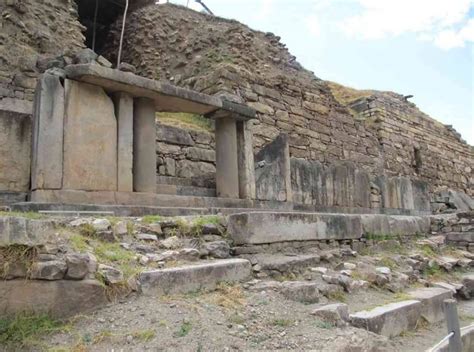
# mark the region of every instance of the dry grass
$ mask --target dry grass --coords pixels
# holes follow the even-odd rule
[[[369,97],[376,92],[372,90],[359,90],[349,87],[344,86],[334,82],[326,81],[335,99],[341,104],[345,106],[353,102],[358,99],[365,97]]]
[[[227,309],[236,309],[242,307],[246,302],[245,297],[243,291],[241,287],[237,285],[230,285],[226,283],[220,283],[215,291],[209,295],[209,299],[212,303]]]
[[[157,121],[162,124],[179,128],[204,132],[213,132],[214,128],[213,121],[200,115],[185,113],[172,113],[162,112],[157,114]]]

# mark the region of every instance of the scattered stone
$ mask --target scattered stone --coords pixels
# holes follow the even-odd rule
[[[376,267],[376,269],[375,269],[377,273],[385,275],[391,275],[391,269],[387,267]]]
[[[310,271],[313,272],[319,273],[324,275],[325,274],[328,272],[328,269],[324,267],[313,267],[315,268],[310,268]]]
[[[222,259],[229,258],[230,256],[230,248],[229,244],[225,241],[217,241],[213,242],[209,242],[205,243],[201,246],[201,254],[204,256],[210,256],[215,258]]]
[[[133,65],[123,62],[119,64],[118,69],[119,70],[125,72],[129,72],[134,74],[136,73],[136,69]]]
[[[331,304],[320,307],[313,310],[311,314],[317,317],[323,321],[331,324],[335,326],[345,326],[349,320],[349,310],[347,304],[341,303],[334,303],[336,304]]]
[[[357,265],[352,263],[345,262],[338,264],[335,268],[335,270],[352,270],[356,269]]]
[[[128,234],[128,228],[127,224],[129,224],[125,221],[120,221],[116,223],[113,228],[113,231],[116,236],[124,236]]]
[[[431,284],[433,285],[431,286],[444,289],[451,291],[454,294],[456,294],[457,291],[455,286],[451,284],[444,282],[435,282]]]
[[[105,67],[110,68],[112,67],[112,63],[104,57],[100,55],[100,56],[97,57],[96,62]]]
[[[89,64],[95,62],[98,57],[98,55],[92,50],[88,48],[85,48],[78,52],[73,59],[73,63],[76,64]]]
[[[200,252],[196,249],[192,248],[184,248],[178,251],[178,258],[179,260],[192,261],[198,260],[200,256]]]
[[[31,279],[46,280],[62,280],[66,272],[67,268],[66,262],[62,260],[51,260],[53,261],[37,262],[33,263],[31,270],[30,277]]]
[[[66,257],[67,271],[65,277],[66,279],[79,280],[84,279],[88,275],[90,266],[89,265],[90,257],[86,254],[74,253],[71,254],[67,254]]]
[[[320,297],[321,295],[318,288],[318,284],[314,282],[288,281],[283,283],[281,287],[280,292],[285,298],[304,303],[310,304],[319,302]]]
[[[137,240],[146,241],[158,241],[158,240],[157,236],[153,234],[140,233],[135,236]]]
[[[123,282],[124,278],[122,271],[111,266],[106,265],[102,264],[99,264],[98,268],[98,272],[99,274],[104,280],[106,284],[116,284],[122,282]]]
[[[464,275],[462,278],[462,283],[463,287],[460,291],[460,293],[464,298],[469,299],[474,298],[474,275],[472,274],[467,274],[469,275]]]
[[[111,224],[109,220],[105,219],[96,219],[92,221],[92,225],[96,231],[106,231],[110,229],[111,228]]]
[[[179,237],[175,236],[171,236],[163,240],[159,243],[159,246],[166,249],[176,249],[182,247],[183,244],[181,239]]]

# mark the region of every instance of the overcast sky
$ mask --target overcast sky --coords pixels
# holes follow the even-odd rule
[[[301,64],[323,79],[330,80],[359,89],[369,89],[388,90],[403,94],[414,94],[412,101],[422,110],[443,123],[452,125],[470,144],[474,146],[474,0],[203,0],[216,15],[237,20],[255,29],[272,32],[280,36]],[[193,0],[189,0],[189,5],[195,9],[203,9]],[[170,0],[186,6],[188,0]]]

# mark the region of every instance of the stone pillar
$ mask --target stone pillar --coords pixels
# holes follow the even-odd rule
[[[253,148],[253,141],[250,123],[250,121],[237,121],[237,140],[239,180],[239,196],[243,199],[255,199],[256,196],[255,174]]]
[[[133,137],[133,188],[135,192],[142,192],[155,193],[156,189],[156,134],[155,111],[154,101],[147,98],[136,98],[134,102]]]
[[[126,93],[120,92],[114,95],[115,112],[117,120],[117,171],[117,190],[123,192],[133,192],[133,109],[133,100],[132,96]]]
[[[58,77],[50,74],[44,74],[40,79],[36,88],[33,116],[33,134],[32,151],[31,174],[31,189],[61,189],[63,178],[63,132],[65,108],[65,90]]]
[[[216,140],[216,189],[218,197],[233,198],[239,198],[239,180],[238,167],[237,144],[236,121],[229,117],[216,118],[215,128]]]

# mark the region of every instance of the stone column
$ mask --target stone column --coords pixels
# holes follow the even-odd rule
[[[144,192],[155,193],[156,187],[156,134],[155,111],[154,101],[147,98],[136,98],[134,102],[133,143],[133,188],[135,192]]]
[[[255,174],[253,148],[253,141],[251,129],[251,121],[237,121],[237,141],[238,159],[239,181],[239,196],[243,199],[256,199],[256,196]]]
[[[117,190],[123,192],[133,192],[133,109],[133,100],[132,96],[126,93],[120,92],[114,95],[115,112],[117,120],[117,171]]]
[[[61,189],[63,178],[63,132],[65,108],[65,91],[59,77],[45,73],[40,79],[36,88],[33,119],[34,119],[32,150],[31,177],[31,189]]]
[[[229,117],[216,118],[215,128],[216,140],[216,189],[218,197],[233,198],[239,198],[239,182],[238,167],[237,144],[236,121]]]

